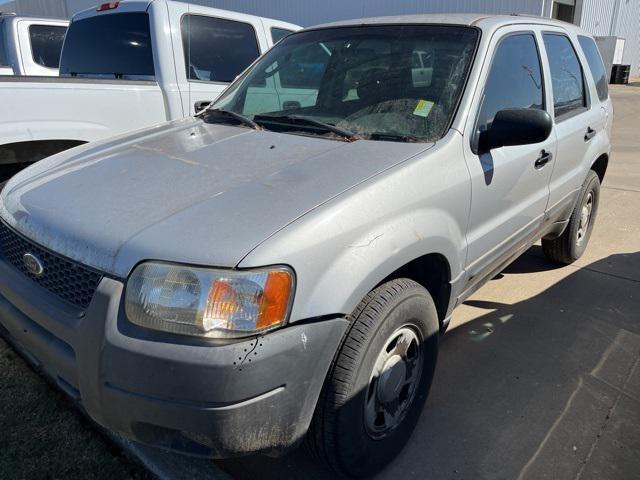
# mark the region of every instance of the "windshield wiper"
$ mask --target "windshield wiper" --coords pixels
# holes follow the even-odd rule
[[[384,141],[390,141],[411,143],[420,142],[425,142],[425,140],[421,138],[415,136],[400,134],[387,133],[379,132],[368,134],[367,138],[371,140]]]
[[[360,137],[354,133],[346,129],[308,117],[291,114],[289,115],[258,115],[254,116],[254,121],[257,123],[268,123],[270,122],[282,124],[301,125],[309,126],[328,132],[333,133],[343,138],[348,141],[354,141],[360,139]]]
[[[206,123],[207,117],[212,114],[216,114],[222,116],[227,116],[236,120],[239,122],[256,130],[262,130],[263,128],[257,123],[251,119],[245,116],[235,112],[227,110],[219,109],[209,109],[208,108],[200,112],[195,115],[196,117],[201,116]]]

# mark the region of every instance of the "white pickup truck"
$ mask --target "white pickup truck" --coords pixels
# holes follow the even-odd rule
[[[301,28],[285,22],[168,0],[133,0],[103,4],[75,15],[68,29],[60,60],[60,77],[0,77],[0,163],[0,183],[32,162],[77,145],[191,115],[213,100],[248,66],[282,37]]]
[[[62,46],[69,21],[60,19],[42,18],[31,17],[0,13],[0,75],[58,76],[58,68]]]

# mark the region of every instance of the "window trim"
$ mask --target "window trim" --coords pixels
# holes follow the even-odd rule
[[[46,24],[30,23],[27,28],[27,33],[29,37],[29,46],[31,53],[31,59],[38,67],[45,68],[49,70],[58,70],[62,53],[62,48],[64,44],[64,40],[66,36],[66,31],[68,30],[68,26],[66,27],[60,25]],[[43,65],[36,60],[35,56],[33,40],[32,35],[32,27],[41,27],[43,26],[53,28],[61,28],[65,30],[65,34],[63,40],[58,61],[58,67],[51,67]]]
[[[479,118],[484,102],[484,96],[487,83],[495,62],[497,52],[502,43],[508,38],[514,36],[527,35],[533,38],[539,63],[541,80],[542,94],[542,110],[549,113],[547,102],[547,88],[545,80],[545,66],[541,56],[541,52],[535,30],[520,30],[507,33],[500,37],[496,45],[493,49],[491,60],[489,65],[484,83],[480,92],[480,101],[477,107],[473,123],[472,134],[470,140],[470,147],[472,152],[478,156],[478,145],[479,139],[478,126]]]
[[[224,17],[218,16],[187,12],[182,14],[180,18],[180,38],[181,40],[180,45],[183,54],[182,59],[185,64],[184,69],[185,77],[187,82],[190,82],[206,84],[229,85],[235,81],[238,77],[235,78],[229,81],[217,81],[194,79],[190,78],[188,66],[184,60],[186,57],[184,49],[184,40],[183,36],[184,32],[183,27],[183,22],[186,17],[196,17],[194,16],[223,20],[250,26],[254,34],[254,37],[256,44],[258,56],[237,75],[242,74],[248,67],[254,63],[257,58],[260,58],[263,53],[261,49],[257,31],[255,26],[253,23],[242,21],[229,19]],[[191,39],[189,39],[189,44],[190,46]]]
[[[558,124],[581,114],[587,112],[591,109],[591,99],[587,81],[586,81],[584,68],[577,50],[570,37],[567,33],[554,30],[543,30],[541,32],[543,43],[545,35],[552,35],[565,37],[568,41],[573,51],[581,71],[584,103],[582,107],[576,108],[560,115],[556,115],[555,100],[553,106],[553,117],[554,124]],[[547,61],[549,64],[549,72],[552,78],[551,66],[549,60],[549,55],[546,44],[544,45]],[[551,82],[550,88],[551,86],[552,97],[553,99],[553,83]]]

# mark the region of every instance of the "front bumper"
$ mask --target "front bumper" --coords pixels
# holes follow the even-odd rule
[[[189,454],[222,458],[262,451],[278,453],[295,446],[308,429],[325,376],[346,328],[346,319],[338,318],[289,326],[266,335],[229,343],[174,336],[139,328],[125,320],[122,305],[123,282],[106,277],[102,280],[86,312],[82,313],[24,276],[14,268],[0,260],[0,332],[35,365],[79,403],[89,416],[99,424],[136,441]]]

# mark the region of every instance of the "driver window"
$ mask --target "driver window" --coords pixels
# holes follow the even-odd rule
[[[490,127],[496,114],[500,110],[510,108],[525,108],[544,109],[544,94],[540,63],[536,41],[533,34],[517,34],[508,36],[501,41],[496,50],[484,90],[480,112],[477,122],[475,142]]]

